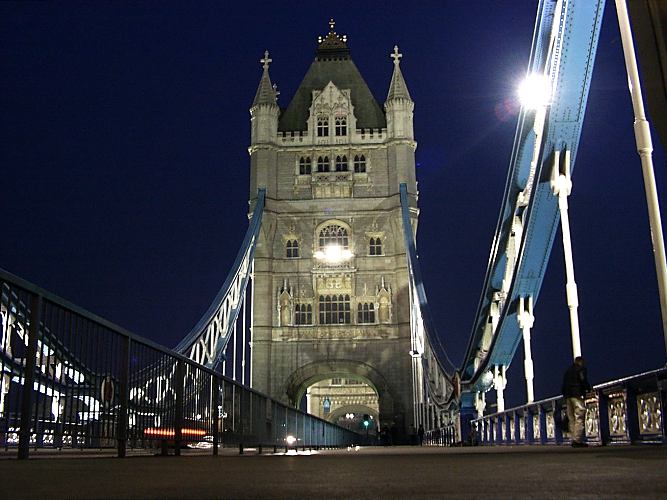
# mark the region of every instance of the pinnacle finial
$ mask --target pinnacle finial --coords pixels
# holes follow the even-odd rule
[[[402,56],[397,45],[395,45],[394,48],[393,53],[389,54],[394,61],[394,63],[397,67],[400,63],[400,60]]]
[[[336,24],[333,18],[331,18],[329,22],[330,32],[334,32],[335,24]]]
[[[270,59],[269,56],[269,51],[267,50],[265,50],[264,54],[264,58],[263,58],[259,61],[263,64],[263,68],[265,69],[268,69],[269,65],[272,61],[271,57]]]

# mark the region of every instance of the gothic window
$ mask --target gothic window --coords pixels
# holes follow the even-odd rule
[[[370,238],[369,247],[369,255],[374,256],[378,255],[382,255],[382,244],[381,239],[380,237],[374,238],[372,238],[374,237]]]
[[[296,304],[295,309],[295,325],[313,325],[312,316],[312,304]]]
[[[329,172],[330,170],[330,165],[328,156],[323,157],[319,156],[317,162],[317,172]]]
[[[357,173],[362,173],[366,172],[366,160],[364,155],[355,155],[354,160],[354,172]]]
[[[346,118],[336,118],[335,121],[335,135],[338,136],[346,136],[347,134],[347,129]]]
[[[348,171],[348,164],[347,157],[348,156],[344,155],[342,157],[337,155],[335,163],[335,168],[336,172],[344,172]]]
[[[298,258],[299,256],[299,244],[297,240],[288,240],[286,244],[286,257],[289,258]]]
[[[320,324],[350,324],[351,322],[350,295],[319,295],[319,314]]]
[[[359,303],[357,313],[357,323],[362,324],[371,324],[375,323],[375,311],[373,303]]]
[[[342,385],[342,378],[334,378],[332,379],[331,380],[331,385],[334,386],[338,386]]]
[[[327,247],[335,245],[347,250],[349,246],[349,239],[347,231],[345,228],[335,224],[331,224],[321,229],[319,236],[319,247],[321,250]]]
[[[309,157],[301,157],[299,161],[299,174],[302,175],[310,175],[311,173],[311,158]]]
[[[320,137],[327,137],[329,134],[329,123],[328,118],[324,117],[321,117],[317,119],[317,136]]]

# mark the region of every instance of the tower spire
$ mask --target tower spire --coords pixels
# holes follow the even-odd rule
[[[329,22],[329,31],[327,35],[318,37],[318,44],[316,52],[316,60],[330,60],[345,59],[349,58],[349,48],[347,44],[347,35],[340,35],[336,33],[335,28],[336,23],[332,17]]]
[[[395,45],[393,52],[389,55],[393,60],[394,68],[389,90],[387,98],[387,102],[396,99],[405,99],[412,101],[411,97],[401,71],[400,66],[400,60],[402,56],[397,45]]]
[[[269,66],[272,60],[269,56],[269,51],[265,50],[263,58],[259,61],[262,62],[263,72],[252,106],[256,106],[260,104],[265,104],[276,105],[276,91],[270,80],[269,71]]]

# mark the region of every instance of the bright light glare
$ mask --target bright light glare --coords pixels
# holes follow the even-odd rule
[[[525,109],[535,109],[550,104],[552,95],[551,84],[549,78],[544,75],[538,74],[531,74],[526,77],[519,87],[518,93],[521,104]]]
[[[286,441],[288,445],[293,445],[297,440],[297,438],[291,435],[289,435],[286,437]]]
[[[337,263],[345,260],[349,260],[353,256],[352,252],[348,249],[344,249],[337,245],[329,245],[324,248],[324,250],[319,250],[314,253],[314,257],[319,260],[325,260],[331,263]]]

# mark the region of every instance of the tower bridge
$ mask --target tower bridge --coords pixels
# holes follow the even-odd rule
[[[398,45],[389,54],[393,68],[382,105],[375,98],[353,61],[347,37],[337,32],[333,19],[315,47],[315,57],[286,108],[280,109],[270,74],[272,59],[265,51],[260,80],[251,107],[249,225],[233,266],[207,312],[171,351],[139,337],[6,272],[1,272],[2,376],[0,431],[5,445],[19,445],[19,455],[27,458],[29,446],[117,447],[121,457],[130,448],[172,443],[177,451],[186,442],[219,448],[219,443],[258,447],[325,446],[356,443],[364,437],[347,420],[360,420],[397,443],[410,443],[422,427],[430,444],[463,443],[471,434],[486,442],[564,442],[568,438],[557,428],[562,410],[559,398],[534,402],[530,333],[548,260],[560,223],[567,271],[567,297],[571,322],[573,356],[581,354],[577,315],[578,297],[572,264],[567,205],[595,59],[604,1],[541,1],[539,6],[528,72],[540,82],[545,95],[532,107],[525,105],[520,112],[504,195],[481,295],[463,364],[453,365],[445,349],[450,333],[443,324],[439,333],[430,311],[416,247],[419,201],[415,164],[414,105],[403,71]],[[664,442],[665,369],[599,386],[587,402],[590,439]],[[522,342],[527,406],[505,411],[503,394],[508,370]],[[658,212],[657,226],[653,226],[661,292],[665,269]],[[489,417],[484,394],[495,389],[498,411]],[[647,158],[647,138],[640,136],[642,159]],[[639,133],[646,129],[640,116]]]

